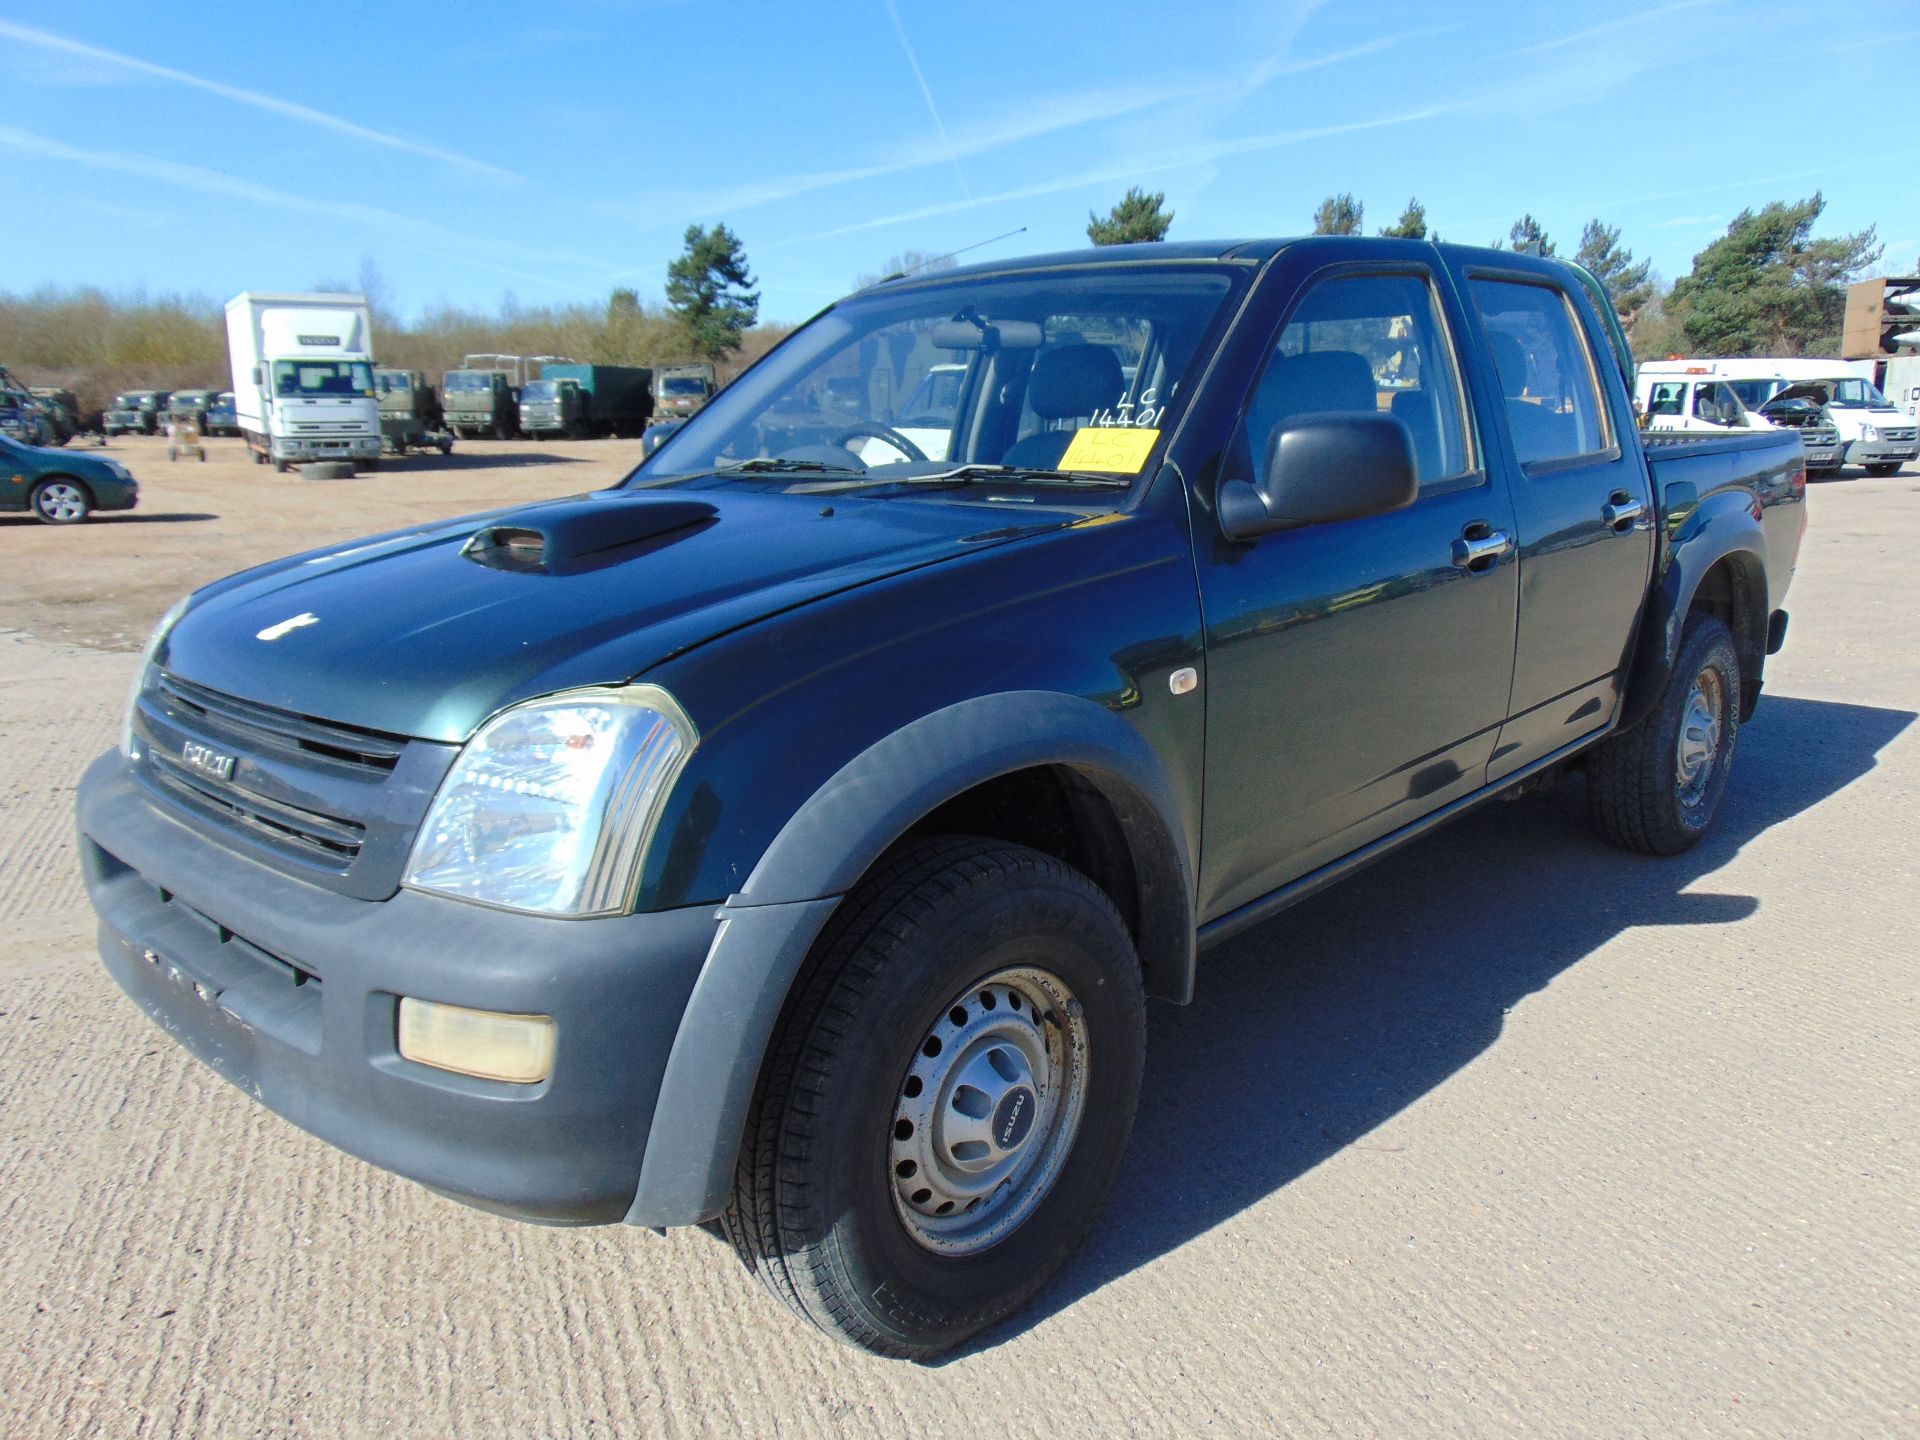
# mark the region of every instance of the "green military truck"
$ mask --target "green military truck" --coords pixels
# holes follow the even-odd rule
[[[103,430],[110,437],[125,433],[155,434],[159,427],[161,414],[168,408],[172,392],[161,390],[141,390],[117,394],[105,413]]]
[[[37,401],[52,430],[50,444],[62,447],[82,430],[79,400],[73,391],[57,387],[30,387],[29,392]]]
[[[191,423],[205,433],[207,412],[221,393],[216,388],[176,390],[169,397],[162,423],[173,424]]]
[[[447,423],[460,438],[490,437],[501,440],[513,439],[519,430],[519,392],[525,376],[525,359],[519,355],[466,355],[461,368],[447,372],[443,377],[442,396]]]
[[[661,367],[657,370],[655,383],[656,411],[662,418],[685,418],[700,410],[718,390],[715,367],[709,362],[693,362]]]
[[[405,456],[411,448],[438,448],[443,455],[451,452],[454,436],[447,428],[445,410],[439,391],[429,381],[424,371],[381,368],[374,371],[383,442],[388,453]]]
[[[536,441],[556,436],[578,439],[641,434],[655,411],[654,372],[651,368],[574,363],[549,363],[543,367],[540,379],[527,382],[521,390],[520,425]]]

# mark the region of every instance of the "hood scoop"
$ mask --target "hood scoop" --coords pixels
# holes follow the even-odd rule
[[[468,559],[491,568],[522,573],[570,574],[625,560],[633,546],[708,523],[717,517],[716,507],[706,502],[647,495],[602,492],[536,507],[494,520],[473,534],[461,550]]]

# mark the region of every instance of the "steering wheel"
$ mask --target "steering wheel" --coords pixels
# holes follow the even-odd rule
[[[844,448],[849,441],[861,438],[875,438],[899,451],[907,461],[926,462],[929,458],[912,440],[890,427],[876,422],[860,421],[846,427],[833,436],[830,443]]]

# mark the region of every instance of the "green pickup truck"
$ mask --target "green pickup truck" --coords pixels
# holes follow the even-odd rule
[[[252,1098],[339,1147],[491,1212],[556,1224],[715,1225],[774,1297],[829,1334],[890,1356],[935,1356],[1012,1312],[1067,1261],[1120,1177],[1108,1245],[1128,1246],[1127,1142],[1145,1073],[1145,1000],[1185,1003],[1204,979],[1198,954],[1480,804],[1580,770],[1597,831],[1626,851],[1673,856],[1709,833],[1788,622],[1784,606],[1807,514],[1803,443],[1790,429],[1644,439],[1634,422],[1631,355],[1597,280],[1558,259],[1400,239],[1341,236],[1275,241],[1125,245],[885,281],[824,311],[716,396],[615,487],[337,544],[207,585],[165,617],[144,654],[121,740],[80,782],[79,846],[107,970],[160,1027]],[[938,366],[961,367],[929,452],[890,404]],[[1549,1150],[1571,1117],[1540,1107],[1511,1117]],[[1566,903],[1630,910],[1645,888],[1622,882]],[[1183,1162],[1197,1172],[1244,1162],[1197,1141]]]

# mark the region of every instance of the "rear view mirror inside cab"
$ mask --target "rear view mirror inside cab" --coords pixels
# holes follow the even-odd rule
[[[932,345],[947,350],[976,350],[990,352],[1002,349],[1033,350],[1040,348],[1044,339],[1042,328],[1038,323],[1027,321],[990,321],[981,316],[963,316],[936,324],[932,333]]]

